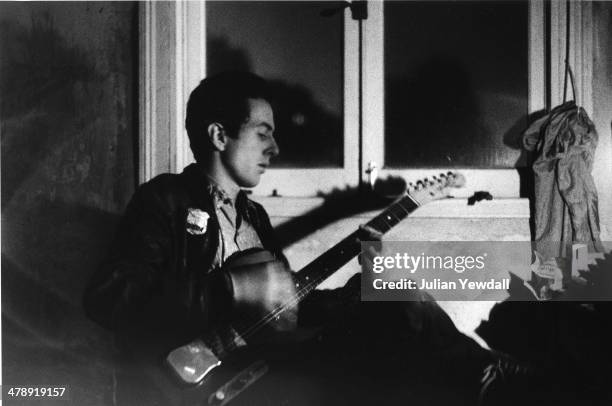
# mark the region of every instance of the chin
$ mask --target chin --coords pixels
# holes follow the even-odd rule
[[[255,178],[246,179],[242,178],[240,183],[240,187],[247,188],[251,188],[255,187],[259,184],[260,180],[260,177],[253,177]]]

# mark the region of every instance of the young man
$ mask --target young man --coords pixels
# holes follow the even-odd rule
[[[256,247],[266,248],[283,260],[280,248],[274,238],[268,217],[261,206],[247,198],[241,188],[255,186],[279,150],[273,135],[274,119],[265,82],[252,74],[229,73],[205,79],[193,92],[188,103],[186,124],[192,150],[198,164],[189,165],[181,175],[160,175],[139,188],[127,208],[111,258],[94,277],[86,293],[85,304],[91,317],[113,330],[126,329],[151,321],[152,327],[161,325],[161,320],[180,325],[180,331],[198,333],[227,317],[230,306],[231,280],[222,270],[223,262],[235,252]],[[274,301],[280,300],[292,287],[289,271],[279,266],[271,267],[273,287],[267,291]]]
[[[180,174],[163,174],[140,186],[128,206],[109,259],[92,278],[85,293],[84,304],[89,317],[113,331],[122,354],[124,380],[129,382],[125,403],[169,402],[162,394],[148,391],[140,366],[152,362],[161,362],[171,350],[204,336],[212,346],[233,342],[238,336],[230,325],[238,305],[265,314],[292,300],[296,293],[293,279],[264,208],[249,199],[241,189],[255,187],[279,150],[274,135],[275,123],[266,82],[251,73],[225,73],[204,79],[192,93],[187,106],[186,128],[196,163],[189,166]],[[248,274],[228,271],[223,265],[236,252],[263,247],[277,259],[262,266],[250,268]],[[342,297],[326,291],[310,308],[311,315],[325,312]],[[293,306],[271,325],[279,329],[290,329],[296,325],[297,307]],[[236,293],[235,281],[246,278],[248,288]],[[349,290],[358,297],[358,287],[354,282]],[[306,310],[304,319],[313,319]]]
[[[255,75],[244,73],[226,73],[204,79],[192,93],[188,102],[186,124],[191,148],[197,162],[178,175],[163,174],[139,187],[127,209],[110,260],[93,276],[85,295],[85,307],[90,317],[115,332],[122,355],[123,366],[117,373],[120,382],[119,397],[126,404],[173,404],[154,374],[150,378],[141,365],[161,364],[171,350],[203,337],[213,349],[240,340],[231,325],[239,306],[263,315],[292,300],[296,293],[294,282],[265,210],[247,197],[241,189],[256,186],[279,149],[274,137],[275,123],[266,83]],[[422,373],[421,368],[429,359],[416,366],[414,355],[422,355],[426,347],[445,348],[455,345],[479,357],[485,357],[480,350],[464,340],[444,313],[431,302],[359,305],[359,279],[354,279],[342,289],[317,292],[299,305],[300,322],[320,322],[334,320],[324,343],[310,358],[293,366],[324,383],[326,403],[354,400],[368,403],[388,388],[381,376],[407,378]],[[224,266],[233,253],[261,248],[271,252],[276,259],[261,266],[228,271]],[[293,306],[271,324],[278,329],[291,329],[296,325],[297,307]],[[378,387],[368,387],[372,379],[379,380]],[[405,386],[396,395],[403,400]],[[379,237],[366,232],[366,240]],[[248,281],[239,286],[236,281]]]

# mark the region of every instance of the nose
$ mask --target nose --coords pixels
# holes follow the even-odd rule
[[[279,155],[280,151],[279,147],[273,135],[270,137],[271,143],[271,145],[267,148],[266,152],[270,155],[271,158]]]

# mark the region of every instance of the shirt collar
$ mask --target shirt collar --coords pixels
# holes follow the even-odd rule
[[[245,192],[240,189],[236,196],[236,201],[232,200],[229,194],[217,183],[211,177],[207,176],[209,181],[207,186],[207,192],[212,199],[215,207],[219,208],[225,205],[231,205],[239,214],[248,219],[247,204],[247,197]]]
[[[208,177],[207,192],[212,197],[214,205],[217,207],[219,207],[224,204],[234,205],[234,203],[227,192],[217,183],[210,177]]]

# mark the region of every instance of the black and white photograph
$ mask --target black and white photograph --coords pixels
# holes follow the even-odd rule
[[[214,0],[143,1],[0,1],[1,402],[6,405],[140,406],[545,405],[612,405],[612,1],[568,0]]]

